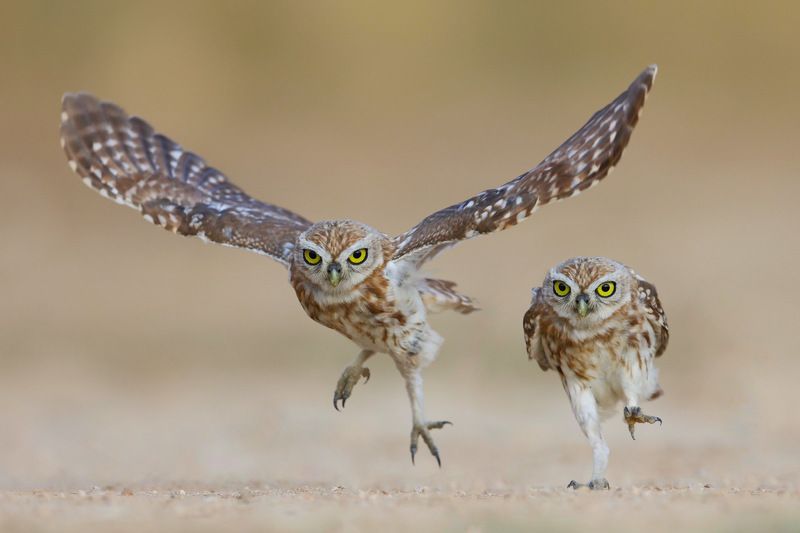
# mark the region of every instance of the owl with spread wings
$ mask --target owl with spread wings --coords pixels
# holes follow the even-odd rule
[[[265,255],[283,264],[289,270],[289,280],[303,309],[313,320],[350,338],[361,351],[339,378],[333,397],[334,408],[343,407],[361,378],[370,379],[366,361],[377,352],[390,355],[404,380],[412,411],[410,450],[413,463],[420,437],[441,466],[440,456],[430,432],[450,422],[429,420],[424,414],[422,370],[436,358],[443,340],[430,326],[427,314],[448,310],[467,314],[477,309],[475,301],[459,292],[452,281],[427,278],[421,271],[426,262],[457,242],[512,227],[530,216],[536,208],[555,200],[571,197],[599,182],[619,160],[631,136],[657,71],[654,64],[643,71],[624,92],[602,109],[537,166],[506,183],[431,214],[403,234],[394,237],[350,219],[313,222],[293,211],[254,199],[200,157],[156,131],[141,118],[128,116],[119,106],[84,93],[64,95],[61,118],[61,142],[69,164],[87,186],[118,203],[138,210],[147,221],[176,233]]]

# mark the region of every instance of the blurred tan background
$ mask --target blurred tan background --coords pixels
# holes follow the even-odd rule
[[[612,452],[609,478],[613,487],[710,491],[721,495],[777,491],[777,525],[797,524],[800,428],[793,398],[800,362],[797,346],[800,166],[797,154],[800,81],[799,7],[793,2],[416,3],[326,2],[1,2],[0,7],[0,484],[0,512],[7,525],[46,527],[48,511],[73,524],[93,518],[52,506],[44,513],[18,504],[35,489],[62,495],[183,490],[209,498],[217,491],[249,491],[278,506],[260,512],[280,526],[357,528],[389,518],[394,524],[431,525],[449,515],[453,529],[526,527],[543,515],[559,526],[614,518],[576,518],[551,491],[589,475],[591,454],[574,421],[557,378],[527,361],[520,330],[531,286],[540,283],[547,268],[571,255],[607,255],[631,265],[658,286],[671,323],[671,347],[659,362],[665,396],[647,408],[665,419],[664,427],[644,427],[635,443],[616,418],[605,425]],[[390,233],[400,233],[434,210],[506,181],[533,166],[654,61],[661,68],[645,112],[619,167],[600,187],[567,202],[547,207],[516,229],[465,244],[441,256],[429,269],[482,301],[483,313],[434,317],[434,324],[447,340],[438,360],[426,373],[427,413],[456,423],[436,435],[445,468],[423,453],[413,468],[408,457],[409,412],[402,383],[386,356],[371,361],[372,382],[357,387],[343,414],[334,411],[330,401],[340,370],[358,351],[346,339],[309,321],[299,306],[281,266],[262,257],[175,237],[86,189],[68,169],[58,143],[60,94],[81,89],[118,103],[217,166],[253,195],[317,219],[351,217]],[[695,517],[741,527],[725,498]],[[379,507],[395,494],[441,494],[441,507],[408,497],[404,507]],[[290,496],[301,490],[328,498],[317,508]],[[520,503],[506,507],[480,507],[480,494]],[[762,502],[732,506],[758,521]],[[662,527],[677,519],[669,502],[661,501]],[[123,503],[115,516],[142,518]],[[550,504],[537,503],[537,490],[547,492]],[[463,492],[469,504],[452,503]]]

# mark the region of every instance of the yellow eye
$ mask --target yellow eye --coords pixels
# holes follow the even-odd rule
[[[556,280],[553,284],[553,289],[556,295],[560,297],[567,296],[570,292],[570,288],[567,284],[562,281]]]
[[[314,265],[319,264],[321,260],[321,256],[314,251],[306,248],[303,252],[303,256],[306,263],[310,265]]]
[[[361,249],[357,250],[351,254],[348,258],[348,260],[350,263],[355,265],[363,263],[367,259],[368,251],[365,247]]]
[[[615,293],[616,287],[616,283],[609,281],[603,283],[597,287],[596,292],[599,296],[605,298],[609,297]]]

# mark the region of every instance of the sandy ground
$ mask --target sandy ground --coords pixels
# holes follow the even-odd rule
[[[4,514],[3,530],[33,530],[84,531],[91,526],[102,526],[105,531],[139,531],[157,526],[161,530],[217,531],[222,530],[396,531],[405,530],[456,531],[557,531],[599,529],[620,531],[717,530],[727,531],[770,530],[797,531],[799,492],[776,488],[751,490],[707,488],[697,485],[688,487],[646,487],[614,490],[605,494],[575,493],[565,489],[492,490],[474,491],[435,489],[423,486],[407,491],[392,489],[358,490],[331,486],[257,487],[244,486],[237,489],[209,490],[159,487],[151,490],[135,491],[99,488],[87,491],[60,492],[4,493],[0,500],[0,508]]]
[[[412,467],[407,453],[408,415],[402,388],[388,361],[375,361],[372,382],[358,387],[344,412],[337,414],[329,404],[332,384],[287,367],[272,377],[197,370],[176,377],[133,380],[63,367],[39,370],[36,377],[6,381],[0,399],[9,408],[2,414],[0,530],[85,531],[93,526],[112,531],[169,530],[262,530],[407,531],[584,530],[589,526],[625,531],[796,529],[800,526],[800,496],[795,423],[763,414],[757,403],[743,410],[719,401],[697,412],[681,394],[667,395],[647,408],[665,419],[665,425],[640,428],[638,441],[631,441],[621,420],[608,420],[605,430],[612,450],[608,493],[575,492],[564,487],[571,478],[584,481],[590,470],[590,452],[574,422],[556,381],[534,373],[504,379],[506,388],[483,384],[468,376],[458,381],[432,370],[428,383],[431,415],[447,414],[456,424],[436,434],[444,462],[441,470],[423,449]]]

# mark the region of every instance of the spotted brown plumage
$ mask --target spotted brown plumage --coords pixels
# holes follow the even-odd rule
[[[589,488],[609,488],[605,476],[608,457],[608,448],[601,433],[600,420],[610,415],[621,401],[625,404],[625,420],[633,437],[635,423],[661,422],[659,418],[643,414],[638,402],[658,398],[662,394],[654,359],[666,351],[669,335],[666,317],[654,286],[628,267],[610,259],[599,257],[578,257],[566,261],[550,270],[541,286],[533,289],[531,304],[523,319],[523,329],[529,358],[537,361],[542,370],[554,370],[558,373],[577,420],[593,449],[595,466]],[[578,487],[578,483],[572,482],[571,486]]]
[[[358,381],[370,375],[364,364],[375,352],[390,355],[405,382],[412,410],[411,454],[413,460],[420,437],[438,462],[439,453],[430,432],[447,424],[443,421],[428,421],[423,410],[422,369],[436,359],[442,339],[428,323],[428,314],[448,310],[466,314],[478,309],[474,300],[459,293],[454,282],[426,277],[419,271],[423,263],[457,241],[503,229],[524,220],[538,206],[570,196],[599,181],[617,161],[626,146],[656,72],[655,66],[647,68],[622,95],[593,116],[588,123],[531,171],[498,188],[487,190],[471,199],[434,213],[400,236],[390,237],[371,227],[352,220],[323,221],[314,223],[293,211],[252,198],[204,160],[153,129],[145,120],[129,116],[119,107],[84,93],[64,95],[61,122],[61,141],[70,166],[87,185],[112,200],[136,209],[150,222],[174,232],[267,255],[289,268],[290,282],[304,311],[315,321],[351,339],[362,351],[343,372],[334,394],[334,407],[343,406]]]
[[[219,244],[243,248],[267,255],[287,265],[296,237],[312,224],[303,217],[283,208],[255,200],[233,184],[217,169],[207,166],[204,160],[163,135],[156,133],[148,123],[137,117],[128,117],[122,109],[112,103],[99,101],[90,94],[65,94],[62,104],[61,139],[70,165],[83,179],[85,184],[112,200],[140,211],[146,220],[174,232],[189,236],[197,236]]]
[[[669,340],[669,329],[666,315],[663,309],[655,286],[644,279],[633,271],[630,272],[637,278],[639,300],[647,315],[647,319],[651,324],[655,332],[655,357],[661,356],[666,350]]]
[[[411,255],[422,255],[422,263],[450,244],[476,236],[503,230],[524,220],[536,209],[554,200],[559,200],[575,195],[599,182],[618,162],[629,141],[657,72],[657,66],[651,65],[640,74],[622,94],[591,117],[588,122],[534,168],[498,188],[486,190],[471,198],[431,214],[409,231],[395,238],[397,245],[396,259]]]
[[[477,303],[475,299],[459,293],[456,289],[457,286],[455,282],[445,280],[426,278],[420,282],[418,286],[426,308],[432,312],[448,310],[453,310],[464,314],[468,314],[478,310]]]

